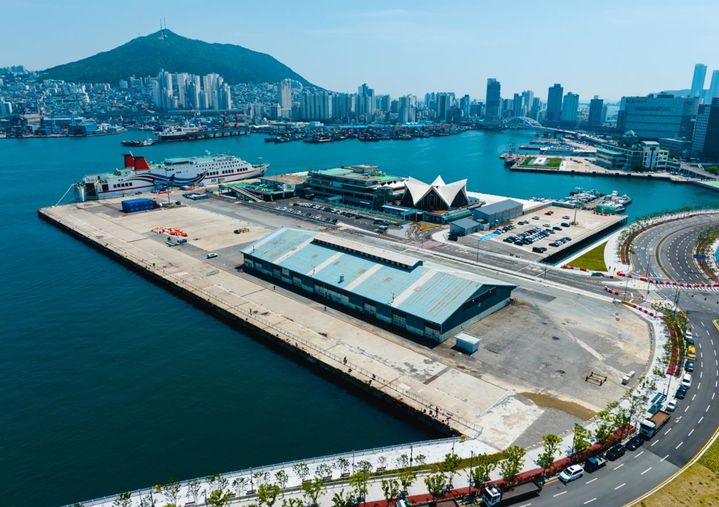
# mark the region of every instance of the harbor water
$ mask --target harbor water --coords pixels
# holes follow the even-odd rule
[[[0,170],[5,181],[0,190],[2,304],[0,308],[0,482],[4,505],[30,507],[62,504],[157,483],[315,455],[435,437],[406,417],[374,404],[290,358],[229,327],[38,219],[35,209],[56,203],[74,180],[122,165],[120,140],[130,134],[92,138],[0,140]],[[440,173],[446,182],[467,177],[469,190],[520,197],[564,197],[577,186],[630,194],[633,200],[627,211],[631,218],[657,211],[719,202],[719,194],[700,187],[648,180],[510,172],[497,155],[531,139],[532,132],[469,132],[458,136],[377,143],[350,141],[321,144],[292,143],[266,144],[261,136],[156,145],[134,151],[156,161],[168,156],[200,155],[206,151],[235,153],[249,161],[271,163],[269,174],[360,163],[380,165],[386,172],[430,180]]]

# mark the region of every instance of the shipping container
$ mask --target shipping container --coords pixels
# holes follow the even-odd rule
[[[129,213],[154,209],[157,206],[154,200],[147,198],[135,198],[131,199],[123,200],[121,204],[122,206],[122,212]]]

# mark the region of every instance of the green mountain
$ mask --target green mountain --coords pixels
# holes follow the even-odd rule
[[[200,75],[215,73],[220,75],[230,84],[249,82],[276,82],[286,78],[294,79],[306,85],[310,83],[294,71],[271,56],[236,45],[229,44],[209,43],[179,36],[166,28],[152,34],[134,39],[116,48],[78,61],[57,66],[42,71],[42,76],[51,79],[59,79],[72,82],[107,82],[114,83],[132,76],[141,77],[155,75],[162,69],[169,72],[186,72]]]

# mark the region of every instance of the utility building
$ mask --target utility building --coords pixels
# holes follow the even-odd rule
[[[279,282],[321,301],[330,301],[370,321],[376,321],[422,337],[441,342],[460,331],[464,327],[494,312],[508,304],[514,285],[432,263],[427,263],[417,258],[327,234],[287,228],[280,228],[243,249],[245,270]]]

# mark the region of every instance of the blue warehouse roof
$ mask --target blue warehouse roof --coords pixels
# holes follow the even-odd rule
[[[431,322],[442,324],[466,302],[494,286],[515,287],[511,284],[431,263],[406,255],[326,234],[281,227],[244,249],[243,252],[258,259],[306,276],[328,285],[359,295],[367,300],[393,307]]]

